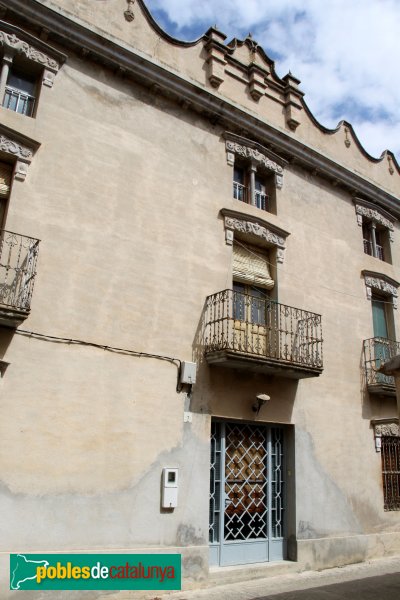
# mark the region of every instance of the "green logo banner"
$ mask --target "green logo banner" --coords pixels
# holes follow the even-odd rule
[[[181,554],[10,554],[10,590],[181,590]]]

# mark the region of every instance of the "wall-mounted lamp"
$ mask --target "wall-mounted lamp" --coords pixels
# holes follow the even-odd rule
[[[270,399],[270,396],[266,394],[259,394],[256,396],[256,400],[252,406],[252,410],[256,413],[256,417],[259,414],[261,407],[267,403]]]

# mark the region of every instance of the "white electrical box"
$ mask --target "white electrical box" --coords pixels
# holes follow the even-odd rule
[[[192,362],[183,361],[181,364],[180,382],[186,384],[194,384],[196,381],[196,370],[197,364]]]
[[[162,479],[162,493],[161,504],[163,508],[173,508],[177,507],[178,503],[178,468],[163,468]]]

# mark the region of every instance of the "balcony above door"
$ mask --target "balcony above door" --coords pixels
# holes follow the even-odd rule
[[[205,309],[205,355],[209,364],[232,368],[242,369],[296,379],[319,376],[323,369],[321,316],[301,309],[277,303],[266,297],[261,297],[228,289],[207,297]]]

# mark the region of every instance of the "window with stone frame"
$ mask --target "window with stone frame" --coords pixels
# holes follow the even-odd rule
[[[372,421],[375,437],[375,445],[376,451],[381,453],[382,482],[384,503],[384,511],[400,511],[400,435],[398,419],[385,418],[383,419],[377,419]]]
[[[33,117],[35,112],[38,96],[39,81],[41,74],[41,69],[30,68],[26,65],[13,64],[9,71],[7,79],[3,101],[3,107],[27,116]]]
[[[66,56],[30,34],[8,23],[0,22],[0,48],[2,52],[0,56],[0,105],[7,109],[29,117],[36,117],[39,95],[42,86],[52,87],[55,76],[65,60]]]
[[[277,191],[283,186],[283,167],[287,164],[285,160],[258,144],[234,134],[225,133],[226,141],[227,162],[233,169],[233,199],[248,204],[266,212],[277,213]]]
[[[356,199],[355,204],[358,224],[362,229],[363,247],[364,253],[374,257],[385,262],[392,263],[391,248],[391,244],[394,238],[394,225],[395,219],[386,211],[379,207],[379,209],[374,205],[364,200]]]
[[[256,207],[264,211],[276,213],[276,208],[275,178],[274,175],[263,169],[245,161],[238,159],[235,163],[233,171],[233,198]]]

